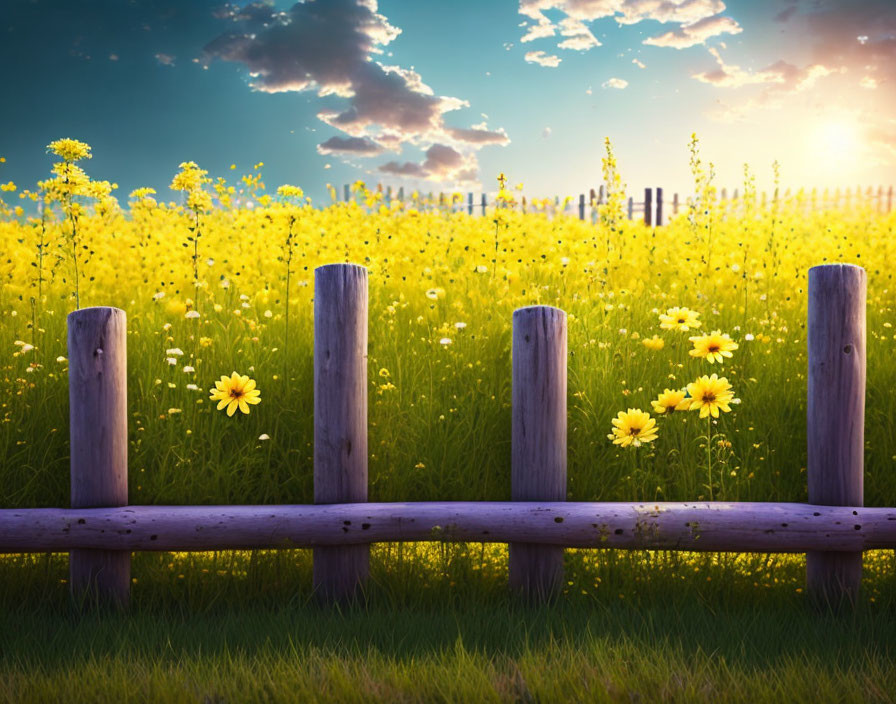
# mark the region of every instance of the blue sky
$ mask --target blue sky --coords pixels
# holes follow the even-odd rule
[[[574,194],[598,184],[604,136],[613,139],[623,177],[633,192],[652,185],[688,192],[687,144],[692,130],[700,134],[704,158],[715,163],[719,186],[738,187],[745,161],[751,163],[762,187],[770,183],[772,160],[780,160],[784,185],[826,187],[887,184],[896,181],[896,3],[826,0],[535,0],[479,2],[336,0],[264,3],[158,0],[105,1],[5,0],[0,6],[0,72],[4,98],[0,115],[0,179],[28,187],[47,175],[51,161],[43,147],[54,138],[69,136],[89,142],[95,151],[88,173],[120,184],[119,199],[138,186],[149,185],[164,193],[180,161],[193,160],[216,176],[232,177],[231,162],[242,173],[263,160],[266,184],[300,184],[316,201],[325,197],[325,183],[341,184],[359,179],[430,190],[495,190],[494,175],[502,171],[533,195]]]

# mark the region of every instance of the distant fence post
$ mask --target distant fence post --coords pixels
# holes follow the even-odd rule
[[[679,211],[679,195],[677,192],[673,194],[672,208],[673,206],[673,215],[677,215]]]
[[[655,223],[658,227],[663,225],[663,190],[661,187],[657,187],[656,192],[656,212]]]
[[[580,194],[578,203],[579,217],[580,220],[584,220],[585,214],[585,194]]]
[[[810,504],[863,506],[863,472],[866,363],[866,299],[867,277],[864,268],[847,264],[829,264],[810,268],[808,280],[808,394],[807,417],[808,457],[808,498]],[[832,552],[807,553],[807,591],[817,602],[837,606],[845,602],[855,602],[862,577],[862,552]]]
[[[345,202],[349,202],[351,198],[350,191],[350,185],[348,184],[344,184],[344,200]]]
[[[69,360],[71,504],[73,508],[114,507],[126,506],[128,502],[128,475],[126,313],[122,310],[110,307],[91,307],[69,313],[67,339]],[[77,603],[123,606],[128,604],[130,581],[130,551],[77,549],[70,551],[70,590]]]
[[[314,314],[314,503],[319,504],[366,502],[368,497],[367,377],[368,307],[368,276],[366,268],[352,264],[331,264],[318,267],[315,271]],[[315,592],[322,601],[350,601],[365,584],[369,571],[369,543],[343,546],[320,546],[313,549],[313,580]]]
[[[645,188],[644,195],[644,210],[643,214],[644,222],[648,227],[652,225],[652,188]]]
[[[888,188],[887,195],[887,202],[886,211],[891,213],[892,207],[893,197],[893,193],[894,189],[892,185]]]
[[[485,193],[481,194],[481,215],[484,216],[486,215],[487,203],[487,197]]]
[[[473,193],[469,191],[468,196],[468,215],[473,215],[474,201]]]
[[[515,310],[513,317],[512,369],[512,499],[516,501],[565,501],[567,490],[567,321],[565,311],[549,306],[531,306]],[[509,580],[511,589],[524,596],[536,600],[547,598],[558,591],[563,579],[563,547],[511,542],[509,549]]]
[[[634,203],[633,198],[629,196],[627,206],[627,211],[628,219],[631,220],[633,219]]]

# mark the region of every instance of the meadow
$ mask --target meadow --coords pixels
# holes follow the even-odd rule
[[[353,262],[369,268],[370,501],[501,500],[510,498],[511,315],[518,306],[555,305],[569,313],[569,499],[806,501],[806,280],[808,267],[827,262],[856,262],[868,270],[865,504],[878,507],[896,504],[896,383],[893,275],[895,216],[857,195],[826,208],[824,194],[778,190],[761,198],[748,168],[737,200],[721,200],[695,138],[690,144],[694,195],[667,225],[652,228],[623,216],[624,186],[609,143],[602,167],[608,196],[591,222],[552,212],[551,201],[530,200],[522,213],[519,191],[502,180],[495,207],[481,218],[417,195],[398,203],[358,182],[351,202],[311,203],[297,186],[267,187],[261,164],[235,180],[212,179],[194,163],[182,164],[166,194],[142,188],[119,200],[113,184],[88,177],[86,144],[55,142],[53,172],[32,191],[8,182],[2,189],[0,252],[0,508],[69,505],[65,315],[78,306],[114,305],[128,313],[130,498],[133,504],[311,503],[312,499],[312,270],[325,262]],[[133,613],[128,617],[67,617],[64,555],[1,559],[0,699],[38,701],[105,686],[111,701],[142,695],[172,701],[287,700],[297,692],[318,693],[320,699],[541,701],[556,698],[693,701],[805,698],[890,701],[896,686],[893,658],[896,569],[892,552],[869,553],[862,601],[851,616],[815,615],[802,600],[802,556],[568,553],[569,590],[553,606],[527,607],[507,599],[503,546],[384,546],[374,550],[374,584],[367,606],[322,613],[309,601],[310,555],[302,552],[136,556]],[[665,409],[659,398],[714,372],[728,380],[734,398],[714,419],[686,403],[678,410]],[[217,379],[236,371],[256,381],[261,403],[230,415],[209,397]],[[626,445],[611,442],[614,416],[630,408],[650,412],[657,437]],[[730,355],[710,363],[704,336],[716,331]]]

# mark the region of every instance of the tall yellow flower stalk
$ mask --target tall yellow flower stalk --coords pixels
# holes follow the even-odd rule
[[[74,292],[76,309],[80,308],[80,267],[84,254],[78,226],[80,216],[83,214],[83,205],[79,198],[101,201],[113,200],[110,195],[114,186],[107,181],[92,181],[83,170],[75,162],[91,158],[91,148],[87,143],[65,137],[48,144],[47,150],[63,160],[52,166],[53,177],[38,183],[46,204],[59,203],[69,225],[69,240],[74,278]]]
[[[606,261],[604,271],[605,277],[609,276],[609,264],[611,253],[614,247],[613,238],[621,240],[625,218],[626,185],[622,181],[618,168],[616,157],[609,137],[605,137],[604,143],[606,154],[602,159],[602,174],[606,189],[606,202],[598,208],[600,220],[604,227],[606,234]],[[616,247],[619,251],[619,259],[622,259],[623,252],[621,247]]]
[[[199,289],[200,285],[199,276],[199,242],[202,235],[200,216],[212,207],[211,196],[204,190],[203,185],[211,182],[206,170],[200,169],[194,161],[180,163],[180,171],[175,175],[169,187],[173,190],[180,191],[186,194],[185,206],[192,214],[194,219],[193,223],[189,228],[191,234],[186,239],[193,245],[192,264],[195,293],[198,310]]]
[[[284,348],[286,381],[288,385],[290,380],[289,367],[289,324],[290,302],[291,265],[294,254],[295,240],[294,228],[301,210],[301,200],[304,196],[302,189],[296,186],[285,184],[278,188],[277,193],[283,200],[283,204],[287,226],[287,235],[283,245],[283,252],[280,260],[285,262],[286,269],[285,278],[285,339]]]
[[[715,177],[714,164],[710,161],[708,168],[704,168],[699,149],[699,140],[696,133],[692,133],[689,145],[690,158],[689,163],[692,176],[694,180],[694,193],[688,200],[689,209],[688,218],[694,236],[703,240],[706,244],[706,253],[704,257],[707,275],[711,272],[712,238],[713,232],[713,212],[715,207],[716,191],[713,181]]]

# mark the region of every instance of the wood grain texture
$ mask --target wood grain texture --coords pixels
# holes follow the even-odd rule
[[[79,309],[68,316],[69,395],[70,399],[70,456],[71,503],[73,508],[126,506],[128,502],[127,471],[127,391],[126,316],[123,310],[109,307]],[[78,550],[70,553],[70,590],[78,603],[102,602],[122,606],[127,605],[130,582],[130,554],[126,551]]]
[[[565,501],[567,492],[567,334],[566,315],[562,310],[547,306],[532,306],[516,310],[513,317],[512,380],[512,498],[516,501]],[[554,594],[561,585],[563,576],[563,548],[512,542],[509,548],[509,582],[512,590],[530,599],[544,599]]]
[[[133,506],[118,508],[0,509],[0,552],[49,552],[73,549],[153,551],[175,551],[334,546],[404,541],[444,541],[518,543],[585,548],[686,550],[691,551],[798,553],[814,550],[857,551],[896,548],[896,508],[841,507],[791,503],[662,502],[505,502],[354,503],[314,505],[204,506]]]
[[[807,422],[808,460],[807,469],[809,502],[822,505],[863,506],[864,415],[866,371],[866,272],[861,267],[847,264],[829,264],[809,269],[808,306],[808,389]],[[862,552],[810,552],[807,556],[807,590],[817,601],[834,605],[855,601],[861,583],[862,567]]]
[[[314,327],[314,501],[319,504],[367,501],[368,489],[367,388],[368,300],[368,277],[366,268],[351,264],[334,264],[318,267],[315,271]],[[315,548],[313,562],[314,586],[319,597],[325,601],[344,601],[354,598],[367,579],[369,571],[369,545]]]

